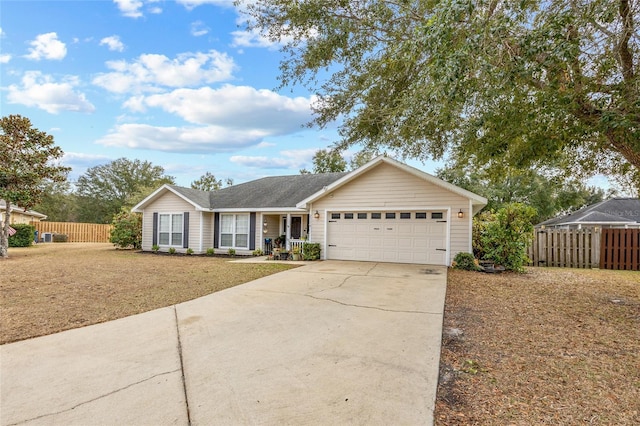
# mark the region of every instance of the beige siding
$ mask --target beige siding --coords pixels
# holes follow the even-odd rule
[[[267,225],[267,233],[263,234],[263,238],[269,238],[276,239],[279,235],[279,231],[281,216],[279,215],[267,215],[263,217],[263,221],[261,225],[264,231],[264,219],[266,219]],[[256,244],[257,247],[261,245]],[[258,243],[258,241],[255,242]]]
[[[208,248],[213,248],[214,246],[213,242],[214,236],[214,213],[202,212],[203,222],[203,229],[202,252],[205,253]],[[200,245],[198,241],[198,249]],[[196,250],[196,248],[193,249]]]
[[[449,253],[449,263],[458,252],[471,252],[470,230],[471,223],[469,209],[470,204],[467,198],[430,183],[389,164],[383,163],[317,201],[312,204],[312,213],[317,210],[321,214],[319,219],[311,218],[311,230],[310,241],[321,243],[324,250],[325,238],[325,211],[338,211],[376,208],[382,211],[397,208],[409,209],[450,208],[449,227],[450,242]],[[462,219],[457,218],[457,213],[461,208],[466,216]]]
[[[153,242],[153,213],[180,213],[189,212],[189,246],[197,253],[199,248],[200,228],[200,212],[195,210],[195,207],[181,198],[171,192],[167,191],[158,199],[144,209],[143,216],[143,227],[142,250],[151,250]],[[184,252],[186,249],[176,247],[176,252]]]
[[[40,218],[36,217],[23,213],[15,211],[11,213],[11,223],[16,224],[28,224],[32,221],[40,221]]]
[[[31,222],[41,222],[41,217],[33,216],[27,213],[19,211],[11,210],[10,224],[28,224]],[[5,216],[5,211],[3,208],[0,212],[0,224]]]

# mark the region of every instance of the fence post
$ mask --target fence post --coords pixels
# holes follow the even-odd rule
[[[591,268],[595,269],[599,269],[602,263],[601,256],[601,247],[603,243],[602,239],[601,228],[597,225],[592,232],[591,245],[592,249]]]

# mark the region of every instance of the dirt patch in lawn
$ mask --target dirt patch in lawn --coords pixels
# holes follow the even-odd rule
[[[640,273],[627,271],[584,270],[545,268],[530,268],[525,275],[509,274],[492,275],[460,271],[449,271],[445,311],[441,369],[435,416],[437,425],[571,425],[586,424],[609,425],[640,425]]]
[[[130,251],[116,250],[109,244],[42,244],[28,248],[9,248],[9,259],[0,260],[0,344],[16,341],[111,320],[183,302],[294,267],[293,265],[270,263],[230,263],[228,258],[154,255]]]

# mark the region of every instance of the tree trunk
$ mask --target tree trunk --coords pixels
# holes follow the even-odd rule
[[[0,228],[0,258],[8,258],[8,229],[10,221],[11,210],[11,206],[8,200],[4,202],[6,207],[4,220],[3,221],[0,214],[0,222],[3,224]]]

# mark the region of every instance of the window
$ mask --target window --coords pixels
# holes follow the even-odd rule
[[[358,219],[367,219],[367,213],[358,213],[357,216]]]
[[[400,219],[411,219],[411,213],[407,212],[401,212],[400,215]]]
[[[220,219],[220,247],[249,248],[249,214],[221,214]]]
[[[354,214],[352,213],[345,213],[344,215],[344,219],[352,219],[354,218]]]
[[[396,217],[396,213],[392,213],[389,212],[385,213],[385,218],[388,219],[395,219]]]
[[[340,219],[341,216],[340,213],[331,213],[331,219]]]
[[[426,219],[427,217],[427,213],[425,212],[416,212],[415,214],[415,218],[418,219]]]
[[[158,241],[159,245],[170,246],[182,246],[183,236],[183,214],[159,214],[158,233]]]
[[[371,213],[371,219],[381,219],[381,213]]]
[[[443,219],[443,213],[441,212],[435,212],[431,213],[431,219]]]

